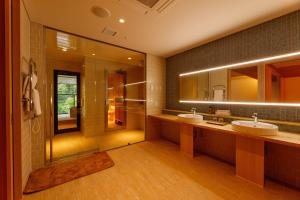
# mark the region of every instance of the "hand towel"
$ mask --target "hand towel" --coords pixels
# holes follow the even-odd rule
[[[224,99],[224,90],[214,90],[214,101],[223,101]]]
[[[29,76],[25,76],[23,82],[22,93],[25,98],[27,92],[29,89]]]
[[[33,98],[34,110],[35,115],[37,116],[41,115],[42,111],[41,110],[40,99],[38,90],[34,89],[32,90],[33,94]]]
[[[37,76],[35,73],[33,73],[31,81],[32,81],[32,88],[35,88],[38,81],[38,77]]]

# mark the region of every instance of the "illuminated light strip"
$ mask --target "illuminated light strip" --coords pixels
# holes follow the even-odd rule
[[[143,82],[138,82],[126,84],[123,86],[129,86],[133,85],[142,84],[146,83],[146,81],[141,81]]]
[[[218,104],[239,105],[246,105],[269,106],[275,106],[292,107],[300,107],[300,103],[271,103],[253,102],[231,102],[213,101],[201,101],[185,100],[181,100],[178,102],[182,103],[195,104]]]
[[[270,61],[273,60],[286,58],[300,55],[300,52],[296,52],[292,53],[286,54],[281,55],[264,58],[248,61],[239,63],[231,64],[228,65],[215,67],[202,70],[195,71],[186,73],[179,74],[179,76],[186,76],[200,73],[212,71],[217,70],[224,69],[241,66],[245,65],[254,64],[262,62]]]
[[[141,102],[145,102],[147,100],[134,99],[125,99],[125,101],[130,101]]]

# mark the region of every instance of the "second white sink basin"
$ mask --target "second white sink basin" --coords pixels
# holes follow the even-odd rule
[[[177,119],[183,122],[192,123],[198,123],[202,121],[203,121],[203,117],[202,115],[194,114],[196,115],[192,114],[179,114],[177,117],[179,118]]]
[[[260,122],[248,121],[232,121],[232,126],[233,130],[246,134],[262,136],[268,136],[277,135],[278,130],[278,126],[272,124]]]

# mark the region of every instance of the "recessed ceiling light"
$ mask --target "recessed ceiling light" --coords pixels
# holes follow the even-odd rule
[[[128,60],[132,60],[132,58],[130,57],[128,57]]]
[[[95,56],[97,54],[94,53],[91,55]]]
[[[125,23],[125,19],[121,18],[119,20],[120,23]]]

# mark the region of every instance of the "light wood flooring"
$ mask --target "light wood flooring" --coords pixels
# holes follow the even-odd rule
[[[79,132],[65,133],[55,136],[53,140],[53,159],[55,160],[74,155],[92,151],[103,151],[119,147],[128,145],[129,142],[131,144],[139,142],[144,141],[145,135],[143,130],[119,130],[117,131],[113,131],[107,132],[102,135],[92,136],[86,137]],[[47,140],[47,155],[48,160],[50,156],[50,144]]]
[[[259,200],[263,199],[274,200],[300,200],[300,192],[270,181],[266,181],[266,187],[262,189],[235,176],[235,170],[233,166],[227,164],[203,155],[191,158],[181,154],[177,145],[163,140],[149,142],[144,142],[109,151],[109,154],[115,163],[114,167],[41,192],[24,196],[24,200],[103,200],[132,200],[136,199],[147,200],[214,200],[228,199],[249,200]]]

